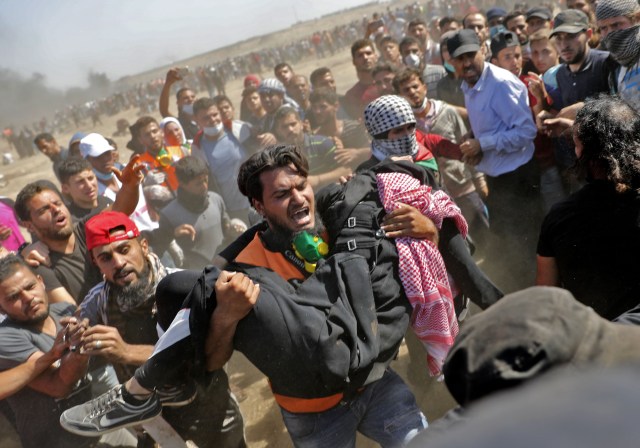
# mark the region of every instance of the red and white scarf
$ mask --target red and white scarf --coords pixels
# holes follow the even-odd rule
[[[427,352],[427,361],[430,373],[434,376],[440,374],[445,358],[459,330],[453,302],[453,295],[444,262],[435,244],[430,241],[406,237],[402,237],[395,240],[399,256],[399,273],[405,293],[413,308],[411,323],[413,330],[423,344]],[[403,173],[383,173],[377,175],[377,184],[381,200],[385,210],[389,213],[398,207],[400,203],[411,205],[433,221],[440,230],[444,218],[452,218],[463,237],[467,236],[468,226],[457,205],[442,191],[433,192],[431,187],[423,185],[415,178]]]

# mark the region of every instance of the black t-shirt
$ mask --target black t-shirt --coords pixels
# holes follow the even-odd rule
[[[51,262],[51,269],[61,285],[65,287],[69,293],[77,303],[81,303],[88,291],[103,279],[98,267],[91,260],[86,246],[85,233],[85,225],[86,221],[96,214],[93,212],[74,225],[75,244],[73,252],[69,254],[51,251],[49,255]],[[46,278],[44,272],[47,268],[42,266],[36,269],[36,273]],[[50,284],[46,286],[48,290],[52,289]]]
[[[42,277],[47,292],[54,290],[63,286],[58,279],[52,269],[42,265],[34,269],[35,273],[41,277]]]
[[[178,116],[178,120],[183,128],[184,132],[186,138],[190,140],[194,139],[199,130],[195,122],[193,121],[191,116],[188,116],[181,111]]]
[[[612,319],[640,303],[640,197],[633,195],[623,195],[616,193],[612,185],[603,181],[594,181],[562,202],[555,205],[544,220],[538,244],[538,255],[545,257],[555,257],[562,286],[572,292],[579,301],[591,307],[599,314],[608,319]]]
[[[101,195],[97,197],[98,199],[97,207],[93,209],[88,209],[82,208],[76,204],[72,202],[67,203],[67,207],[72,215],[73,222],[75,223],[79,221],[86,216],[90,214],[94,214],[103,211],[105,208],[113,203],[111,199]]]
[[[554,104],[555,108],[566,107],[594,96],[600,93],[605,93],[609,92],[609,75],[616,69],[617,64],[611,57],[608,52],[591,49],[583,64],[577,72],[572,72],[566,64],[562,65],[557,72],[556,77],[560,93],[562,100],[562,104]]]

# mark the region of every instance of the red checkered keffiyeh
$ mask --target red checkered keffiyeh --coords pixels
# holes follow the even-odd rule
[[[412,321],[412,329],[426,348],[428,366],[432,376],[440,374],[444,360],[459,330],[453,302],[453,297],[444,262],[435,244],[429,241],[406,237],[396,238],[396,245],[399,256],[399,273],[405,293],[413,307]],[[382,204],[388,213],[397,208],[399,203],[411,205],[433,221],[440,230],[444,218],[452,218],[463,237],[466,237],[468,226],[459,209],[445,192],[439,191],[432,192],[431,187],[422,185],[418,180],[406,174],[396,173],[383,173],[377,175],[377,184]]]

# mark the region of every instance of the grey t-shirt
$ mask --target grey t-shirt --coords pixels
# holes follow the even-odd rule
[[[222,196],[228,210],[235,211],[248,208],[248,203],[246,197],[240,193],[237,183],[237,177],[240,166],[248,157],[248,153],[245,149],[230,132],[225,131],[224,135],[219,140],[213,141],[202,138],[200,142],[202,152],[203,152],[211,174],[210,178],[214,185],[210,185],[210,189],[215,186],[216,191]]]
[[[196,229],[196,238],[192,241],[189,237],[176,238],[177,242],[183,250],[185,258],[183,268],[200,270],[206,265],[210,264],[214,256],[220,249],[225,236],[224,231],[225,227],[230,222],[227,214],[225,204],[221,196],[213,192],[208,192],[208,208],[199,214],[189,210],[177,198],[168,204],[160,213],[160,226],[157,232],[160,242],[160,248],[164,249],[174,234],[174,229],[181,224],[190,224]]]
[[[83,447],[92,443],[95,439],[76,436],[62,429],[59,423],[59,415],[67,408],[91,399],[89,387],[77,387],[66,399],[56,399],[33,389],[26,387],[7,399],[15,415],[17,428],[23,448],[50,448]],[[53,345],[54,337],[14,323],[9,319],[5,319],[0,326],[0,372],[24,363],[34,353],[38,351],[47,352]],[[50,305],[50,315],[55,321],[57,330],[60,330],[59,321],[61,317],[73,315],[76,309],[74,305],[66,303],[56,303]]]

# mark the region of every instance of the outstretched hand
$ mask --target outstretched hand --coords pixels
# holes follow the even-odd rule
[[[136,186],[140,185],[144,179],[144,164],[139,162],[140,155],[136,154],[131,159],[128,164],[124,167],[122,171],[114,167],[112,169],[113,172],[118,179],[123,185]]]

